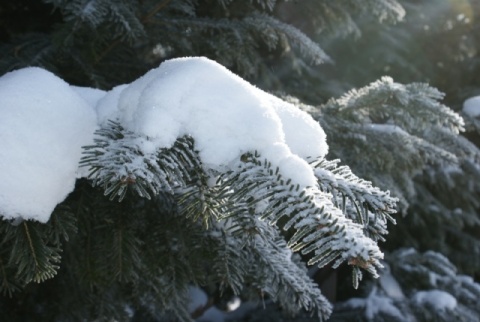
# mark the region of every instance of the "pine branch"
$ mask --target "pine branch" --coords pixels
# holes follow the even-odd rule
[[[404,9],[401,5],[397,0],[368,0],[361,4],[354,2],[354,5],[359,7],[369,14],[372,14],[378,18],[380,22],[387,21],[394,22],[401,21],[404,17],[406,13]],[[351,5],[352,1],[347,0],[346,2]],[[349,7],[344,5],[343,7],[347,8]]]
[[[106,195],[110,195],[111,200],[118,197],[121,202],[129,189],[133,189],[140,197],[150,199],[161,191],[172,192],[175,187],[185,187],[192,179],[192,171],[200,168],[198,157],[193,149],[193,141],[187,137],[179,139],[172,148],[163,149],[156,154],[142,152],[142,138],[132,132],[126,130],[118,123],[110,122],[107,127],[96,132],[95,145],[84,147],[84,156],[81,161],[81,166],[88,166],[90,171],[89,177],[93,182],[93,186],[102,186]]]
[[[331,306],[318,289],[318,285],[311,280],[306,273],[306,269],[302,267],[293,258],[294,254],[288,248],[283,238],[279,234],[278,229],[267,222],[254,217],[249,210],[239,218],[238,209],[216,225],[221,229],[212,231],[210,235],[217,240],[218,245],[217,262],[214,266],[214,271],[223,285],[228,285],[237,295],[245,286],[245,281],[269,296],[287,312],[294,315],[299,313],[302,309],[317,317],[320,321],[324,321],[331,313]]]
[[[448,130],[453,134],[457,134],[464,129],[464,121],[459,115],[446,106],[438,102],[445,95],[436,89],[422,83],[415,83],[407,85],[396,83],[389,77],[384,77],[363,88],[351,90],[338,99],[331,99],[322,109],[323,113],[341,115],[345,119],[355,123],[394,124],[408,132],[414,132],[426,129],[435,125]]]
[[[255,209],[260,219],[265,220],[272,225],[277,224],[284,217],[288,217],[286,222],[280,225],[285,231],[294,228],[295,232],[288,242],[288,246],[295,251],[300,251],[304,254],[314,253],[314,256],[310,259],[309,264],[317,264],[322,267],[333,261],[336,268],[346,260],[350,264],[357,265],[376,275],[374,266],[380,266],[378,259],[383,256],[373,241],[363,235],[361,227],[350,220],[337,208],[333,204],[328,196],[315,188],[301,189],[279,173],[279,169],[273,170],[270,163],[266,160],[261,163],[259,155],[246,154],[242,157],[242,161],[238,166],[238,171],[227,174],[222,179],[221,184],[225,187],[236,187],[230,198],[236,203],[247,203],[247,209]]]
[[[10,267],[15,267],[15,280],[24,285],[33,282],[40,283],[55,276],[59,268],[60,257],[61,248],[57,245],[51,245],[45,239],[44,241],[46,229],[38,223],[32,223],[24,221],[19,226],[14,226],[7,224],[2,226],[3,238],[1,242],[2,247],[7,247],[10,251],[7,264]]]
[[[247,260],[249,259],[248,250],[245,246],[238,242],[238,239],[227,235],[226,231],[218,230],[214,230],[208,235],[212,238],[216,240],[217,245],[215,250],[217,259],[213,264],[212,269],[216,280],[219,280],[219,287],[221,292],[224,292],[229,287],[236,295],[240,295],[245,285],[245,279],[248,273],[248,269],[251,263]]]
[[[395,220],[391,217],[396,211],[395,207],[398,199],[390,197],[389,191],[385,192],[376,187],[372,186],[372,183],[363,179],[359,178],[346,166],[338,166],[339,160],[328,161],[323,159],[315,160],[309,162],[315,170],[315,174],[318,179],[318,183],[322,191],[332,194],[332,200],[336,208],[338,208],[352,220],[364,227],[365,234],[374,240],[384,240],[383,235],[387,234],[386,225],[388,220],[395,224]]]
[[[141,17],[139,21],[139,25],[140,25],[142,30],[144,29],[144,25],[150,22],[150,21],[156,14],[167,6],[172,0],[165,0],[160,2],[151,9],[148,13]],[[97,56],[95,60],[95,64],[97,64],[101,61],[113,50],[122,43],[124,37],[118,36]],[[121,36],[121,31],[119,33]]]
[[[330,140],[331,149],[341,159],[349,164],[360,176],[368,178],[383,188],[388,187],[399,200],[404,212],[416,197],[414,177],[422,173],[423,169],[431,164],[439,166],[458,166],[463,157],[478,158],[478,149],[467,143],[458,134],[464,127],[463,119],[453,111],[438,101],[443,98],[443,93],[424,84],[403,85],[396,83],[391,78],[385,77],[361,89],[351,91],[340,98],[331,100],[319,110],[310,112],[320,121]],[[366,162],[364,157],[377,154],[377,158],[369,158]],[[397,147],[394,154],[391,150],[392,144]],[[348,145],[352,149],[342,149]]]
[[[360,2],[353,0],[339,0],[337,1],[306,1],[301,4],[285,2],[280,2],[277,6],[280,12],[284,11],[287,16],[292,15],[296,17],[301,17],[303,26],[312,33],[319,36],[323,39],[327,38],[346,38],[351,35],[359,38],[362,34],[362,26],[358,21],[365,17],[374,17],[381,23],[385,22],[394,23],[402,21],[405,15],[405,11],[399,1],[393,0],[368,0]]]
[[[255,274],[261,278],[256,281],[263,291],[272,296],[273,300],[281,304],[282,308],[290,314],[294,315],[298,313],[301,308],[318,317],[319,321],[324,321],[331,315],[331,305],[321,293],[316,284],[305,274],[305,270],[299,268],[291,258],[292,254],[286,247],[286,242],[278,235],[273,239],[266,241],[260,238],[253,248],[257,264],[255,268]]]
[[[208,179],[201,169],[197,168],[197,181],[186,187],[181,187],[174,192],[177,196],[177,202],[180,214],[196,222],[197,221],[201,220],[206,228],[208,228],[223,217],[224,213],[230,205],[226,205],[226,200],[220,196],[220,192],[217,186],[209,186],[207,182]]]
[[[143,272],[135,286],[135,292],[140,299],[140,305],[150,312],[152,316],[158,319],[172,313],[172,319],[179,319],[183,321],[191,321],[190,314],[187,309],[189,300],[188,289],[190,285],[197,285],[201,283],[206,283],[207,278],[206,274],[210,273],[209,266],[222,259],[213,257],[214,249],[218,246],[205,230],[205,226],[186,218],[175,210],[165,212],[164,204],[159,200],[149,202],[155,207],[144,214],[148,217],[147,224],[141,232],[145,237],[143,260],[145,261],[145,268]]]
[[[106,259],[106,264],[107,262],[111,268],[112,273],[111,280],[115,279],[121,282],[130,282],[134,283],[139,278],[139,274],[143,269],[142,265],[143,265],[141,248],[142,242],[136,235],[136,231],[128,226],[131,226],[121,220],[117,220],[115,227],[108,235],[109,237],[106,244],[102,246],[110,250],[109,255]]]
[[[400,249],[393,253],[388,259],[390,263],[393,275],[396,277],[403,287],[407,289],[411,295],[411,301],[410,305],[415,309],[415,313],[421,316],[426,311],[430,311],[434,317],[438,313],[435,307],[424,305],[416,299],[415,295],[421,292],[427,292],[431,291],[440,292],[444,292],[456,301],[456,305],[448,312],[440,312],[447,316],[447,319],[471,320],[473,316],[477,317],[480,312],[480,308],[477,300],[480,295],[480,284],[476,283],[471,277],[457,274],[457,268],[445,256],[439,253],[431,251],[420,253],[413,249]]]
[[[0,256],[0,293],[5,296],[7,295],[12,298],[13,293],[19,291],[21,287],[13,278],[14,274],[12,271],[12,267],[9,267],[7,263],[2,259],[6,254],[6,253],[4,250]]]
[[[142,23],[136,16],[138,9],[138,4],[134,1],[113,2],[108,0],[74,0],[70,1],[58,0],[45,0],[61,10],[64,16],[66,21],[73,21],[75,26],[74,31],[80,29],[83,24],[92,29],[98,28],[102,25],[109,23],[114,26],[113,30],[115,37],[125,41],[133,41],[146,35]]]
[[[273,40],[266,43],[272,47],[277,41],[276,40],[279,36],[283,36],[291,43],[300,50],[301,54],[310,60],[315,65],[327,62],[333,62],[321,48],[303,33],[299,30],[288,24],[282,22],[266,14],[256,14],[244,19],[246,24],[260,31],[260,34],[265,34],[265,31],[275,32],[278,35],[269,35],[264,39]]]
[[[61,258],[61,254],[63,250],[62,243],[67,240],[76,233],[76,221],[71,211],[65,205],[60,205],[54,210],[48,223],[44,224],[37,222],[23,221],[17,222],[0,221],[0,234],[2,238],[0,242],[0,276],[2,283],[0,290],[4,293],[12,294],[12,292],[21,288],[32,282],[39,283],[43,282],[56,276]]]

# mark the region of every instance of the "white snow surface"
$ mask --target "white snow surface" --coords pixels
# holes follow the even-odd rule
[[[463,106],[463,112],[472,117],[475,117],[480,116],[480,96],[474,96],[464,101]]]
[[[419,291],[415,293],[413,297],[413,301],[419,305],[423,305],[427,304],[433,307],[438,311],[453,310],[457,307],[457,302],[456,298],[449,293],[444,291],[438,290],[431,290],[429,291]]]
[[[118,105],[119,97],[122,92],[128,85],[120,85],[115,87],[109,91],[101,98],[97,102],[95,107],[97,114],[98,122],[99,126],[105,126],[109,120],[115,121],[119,121],[118,117]]]
[[[328,151],[325,133],[318,123],[308,114],[280,99],[257,88],[214,61],[201,57],[191,57],[168,60],[129,85],[114,89],[99,101],[97,108],[101,124],[108,119],[117,119],[128,129],[149,139],[142,148],[146,154],[152,151],[152,142],[155,149],[171,147],[177,138],[191,134],[205,168],[224,171],[237,162],[243,153],[256,150],[264,157],[270,160],[274,166],[279,166],[284,175],[302,186],[314,186],[316,181],[313,171],[304,159],[308,156],[323,157]]]
[[[189,302],[188,307],[187,309],[189,313],[193,313],[197,310],[204,308],[207,304],[208,300],[208,297],[206,293],[200,288],[192,285],[193,286],[189,286],[188,290],[189,296]]]
[[[383,294],[379,293],[375,286],[367,298],[354,298],[350,299],[344,303],[346,306],[354,308],[364,308],[364,315],[367,320],[374,320],[377,315],[381,313],[385,314],[389,316],[397,318],[399,320],[404,320],[404,316],[400,310],[394,305],[394,300]]]
[[[51,73],[39,68],[25,68],[5,74],[0,79],[0,216],[6,219],[29,219],[46,222],[57,204],[62,201],[73,190],[77,174],[78,163],[81,156],[81,146],[90,143],[96,123],[96,115],[91,106],[82,98],[64,81]]]
[[[51,73],[39,68],[26,68],[9,73],[0,78],[0,185],[0,217],[7,219],[28,219],[47,222],[54,208],[73,190],[76,179],[86,174],[78,169],[83,146],[92,144],[94,130],[105,125],[108,120],[115,120],[140,136],[139,147],[146,154],[156,153],[159,148],[171,147],[178,138],[188,135],[193,137],[205,170],[225,171],[237,165],[242,154],[255,151],[279,168],[283,175],[302,187],[316,187],[316,178],[312,169],[305,160],[308,156],[323,157],[328,151],[325,132],[309,114],[282,100],[257,88],[214,61],[199,56],[168,60],[130,84],[118,86],[107,92],[97,89],[72,86]]]
[[[384,267],[380,273],[379,282],[381,288],[389,298],[396,300],[401,300],[405,298],[404,294],[399,283],[391,273],[389,265],[387,263],[383,263]]]
[[[94,107],[96,106],[98,101],[106,95],[106,91],[105,91],[98,89],[88,87],[70,86],[71,88],[89,104],[89,106]]]

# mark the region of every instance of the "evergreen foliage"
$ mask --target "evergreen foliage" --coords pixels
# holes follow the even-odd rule
[[[353,298],[337,306],[331,321],[388,321],[403,321],[407,320],[422,321],[479,321],[480,308],[477,303],[480,292],[479,284],[474,282],[472,277],[458,274],[456,267],[446,258],[441,254],[431,251],[421,253],[411,249],[400,249],[388,256],[388,261],[392,266],[387,265],[380,279],[375,281],[364,290],[366,296],[362,298]]]
[[[480,242],[478,238],[478,202],[476,196],[479,190],[478,181],[480,170],[479,162],[480,156],[478,147],[458,134],[464,130],[464,121],[459,115],[438,102],[444,95],[425,84],[413,83],[409,85],[404,85],[393,82],[391,78],[384,78],[359,90],[353,90],[340,98],[331,100],[314,112],[329,138],[332,149],[332,155],[348,162],[359,175],[390,191],[400,199],[400,210],[407,215],[392,232],[395,236],[388,241],[395,246],[410,246],[441,251],[466,273],[473,274],[479,270],[477,259]],[[392,154],[391,145],[396,146],[396,152]],[[419,234],[427,234],[427,238],[418,238]],[[355,149],[341,149],[351,145]],[[466,190],[454,188],[464,186]],[[371,158],[375,154],[379,157]]]
[[[94,144],[84,148],[82,166],[90,172],[88,178],[78,180],[74,192],[56,208],[47,224],[30,221],[0,221],[0,321],[105,321],[190,321],[196,317],[188,308],[191,285],[202,287],[212,297],[206,306],[219,304],[212,294],[237,294],[244,301],[263,301],[268,307],[246,313],[244,321],[269,321],[287,317],[293,321],[327,320],[333,309],[305,268],[305,263],[338,268],[343,262],[352,266],[353,284],[356,288],[364,270],[374,276],[360,290],[364,297],[347,300],[334,306],[331,321],[406,321],[413,319],[420,321],[478,321],[480,254],[479,226],[480,154],[477,146],[459,134],[465,130],[480,133],[479,120],[456,112],[441,103],[444,93],[424,83],[400,84],[385,76],[371,84],[366,63],[351,67],[352,53],[359,62],[372,57],[383,73],[386,64],[394,70],[423,71],[407,77],[399,76],[401,81],[429,81],[438,70],[425,63],[431,59],[415,60],[397,44],[411,44],[406,36],[408,28],[424,28],[413,24],[415,10],[426,7],[411,0],[353,0],[288,2],[272,0],[68,0],[22,0],[0,4],[1,43],[0,48],[0,74],[30,65],[48,69],[72,84],[105,89],[134,80],[169,57],[208,56],[266,90],[275,91],[316,118],[326,132],[330,149],[328,157],[307,159],[317,178],[316,187],[298,188],[256,150],[244,154],[230,171],[220,172],[204,167],[191,136],[180,137],[172,147],[145,155],[137,144],[142,138],[112,121],[97,131]],[[427,300],[433,294],[447,300],[443,310]],[[35,17],[22,25],[12,22],[17,15]],[[392,46],[373,46],[375,33]],[[386,240],[386,264],[377,244]],[[417,38],[434,39],[445,34],[441,32]],[[403,218],[391,218],[397,207]],[[475,91],[470,84],[464,84],[470,94]],[[460,50],[466,58],[472,48]],[[337,39],[346,45],[339,49]],[[456,90],[441,88],[449,94]],[[352,36],[364,40],[349,41]]]

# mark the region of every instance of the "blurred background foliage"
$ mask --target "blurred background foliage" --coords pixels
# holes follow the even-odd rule
[[[0,5],[0,43],[4,44],[2,50],[1,72],[29,65],[43,65],[55,69],[73,84],[89,86],[95,83],[102,88],[109,88],[116,84],[129,82],[166,59],[194,53],[218,60],[237,73],[267,90],[285,91],[311,104],[319,104],[352,88],[364,86],[387,74],[399,83],[426,82],[446,94],[445,103],[456,110],[460,109],[464,99],[480,93],[479,74],[480,63],[478,55],[480,43],[480,0],[399,0],[407,13],[401,22],[378,21],[381,17],[353,10],[349,17],[335,16],[335,19],[318,19],[318,1],[312,0],[277,2],[271,13],[281,21],[295,26],[316,42],[332,58],[333,62],[319,65],[310,64],[285,44],[272,49],[258,45],[255,49],[262,57],[262,61],[248,68],[231,59],[222,56],[221,49],[204,44],[202,48],[189,46],[175,48],[169,45],[162,33],[169,33],[171,37],[184,37],[187,43],[190,37],[203,36],[207,44],[214,33],[205,29],[201,35],[186,27],[181,33],[165,24],[157,39],[151,39],[141,34],[120,37],[122,31],[102,30],[102,26],[90,25],[84,21],[82,27],[78,21],[62,20],[69,15],[61,12],[52,5],[56,1],[22,0],[4,0]],[[198,14],[211,18],[240,17],[248,12],[245,7],[252,6],[252,2],[226,1],[229,5],[228,10],[217,1],[197,0]],[[115,71],[115,79],[95,79],[95,75],[87,75],[68,69],[78,63],[83,68],[93,61],[92,71],[121,66],[111,66],[112,55],[128,55],[138,60],[125,62],[125,74]],[[89,28],[96,33],[83,38],[80,32],[69,35],[71,23],[77,23],[76,28]],[[62,42],[62,46],[79,48],[78,43],[84,43],[83,52],[67,55],[68,50],[57,51],[58,42]],[[136,13],[142,17],[145,29],[152,28],[147,21],[149,12]],[[164,2],[166,7],[170,1],[159,1],[160,5]],[[29,50],[35,50],[36,55],[31,56]],[[56,54],[51,56],[51,50],[57,50]],[[135,56],[126,51],[136,51]],[[156,41],[159,45],[151,46]]]
[[[313,19],[308,18],[309,12],[308,5],[315,5],[315,1],[308,0],[300,2],[290,2],[276,8],[283,21],[291,23],[302,30],[320,44],[323,49],[334,59],[334,63],[296,70],[319,87],[313,94],[298,83],[296,88],[298,96],[316,103],[344,93],[349,89],[361,87],[386,75],[390,76],[399,83],[425,82],[447,94],[444,103],[456,110],[460,109],[465,98],[480,94],[480,61],[478,53],[480,49],[480,0],[400,0],[407,13],[402,21],[392,24],[384,23],[380,25],[377,18],[370,15],[359,15],[354,17],[358,29],[346,34],[338,34],[338,29],[322,29],[312,24]],[[287,82],[291,74],[284,72],[282,82]],[[304,10],[300,13],[296,10],[300,5]]]

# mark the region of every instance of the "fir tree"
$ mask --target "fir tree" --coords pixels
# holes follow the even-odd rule
[[[477,321],[479,286],[471,277],[479,273],[478,205],[479,149],[460,134],[465,128],[478,131],[478,121],[460,116],[441,102],[444,94],[424,83],[399,84],[387,76],[355,91],[346,80],[321,77],[342,54],[331,42],[346,36],[364,37],[365,19],[373,19],[375,26],[403,21],[413,3],[393,0],[284,2],[273,0],[164,0],[160,1],[62,0],[27,1],[0,4],[2,36],[0,68],[2,74],[28,66],[41,66],[73,85],[108,90],[112,98],[143,74],[172,57],[206,56],[312,115],[327,133],[329,155],[302,155],[315,177],[315,185],[307,187],[295,182],[288,164],[281,166],[257,150],[245,151],[228,168],[210,168],[195,136],[179,135],[171,146],[146,153],[143,142],[150,139],[117,120],[101,122],[93,144],[84,147],[81,168],[85,175],[64,201],[57,205],[46,223],[21,219],[0,221],[0,286],[3,296],[0,306],[1,320],[77,320],[190,321],[213,305],[220,307],[230,293],[245,301],[264,301],[269,309],[251,312],[250,320],[270,320],[279,315],[325,321],[333,309],[307,272],[306,263],[319,267],[349,265],[355,289],[365,270],[375,277],[383,262],[377,242],[387,240],[385,269],[380,269],[381,277],[363,282],[363,297],[336,304],[332,320],[348,319],[359,312],[367,320],[437,320],[459,319]],[[203,288],[211,297],[209,303],[194,312],[188,308],[192,286]],[[432,295],[446,300],[441,310],[429,301]],[[17,17],[36,17],[23,24],[15,23]],[[304,25],[293,26],[296,15],[303,17]],[[400,249],[405,246],[417,247],[421,251]],[[393,219],[396,208],[402,215]],[[371,308],[375,303],[385,310]]]

